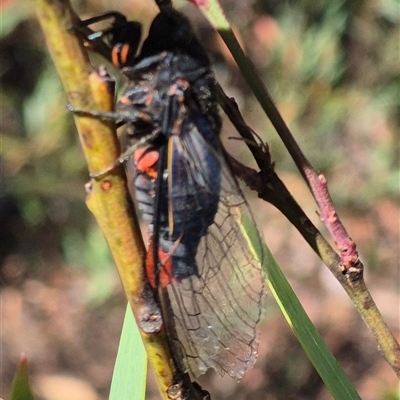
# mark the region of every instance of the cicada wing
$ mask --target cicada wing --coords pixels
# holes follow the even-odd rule
[[[255,256],[240,224],[244,215],[253,220],[247,203],[221,151],[219,141],[211,146],[198,130],[192,129],[190,135],[181,135],[180,140],[181,156],[175,160],[179,160],[180,182],[172,182],[185,190],[184,185],[189,182],[199,194],[198,204],[205,200],[204,193],[213,193],[217,188],[205,186],[211,178],[201,177],[201,167],[196,171],[192,165],[204,165],[205,157],[208,165],[219,166],[218,208],[212,223],[208,223],[207,233],[200,239],[195,258],[198,272],[182,279],[173,280],[167,287],[170,300],[176,334],[175,344],[186,356],[186,367],[195,376],[205,373],[208,368],[212,367],[222,375],[226,372],[235,379],[240,379],[255,363],[258,349],[259,337],[255,327],[261,319],[264,288],[259,260]],[[194,229],[192,222],[187,220],[187,225]]]

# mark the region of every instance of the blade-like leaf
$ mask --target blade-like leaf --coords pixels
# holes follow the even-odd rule
[[[29,370],[26,356],[23,354],[21,358],[18,366],[13,380],[12,387],[11,400],[33,400],[34,398],[30,388],[29,379]]]
[[[243,230],[256,256],[259,260],[263,260],[262,264],[266,277],[266,281],[282,312],[310,361],[324,382],[334,399],[343,400],[361,400],[358,394],[327,346],[312,323],[295,294],[269,250],[264,244],[261,249],[256,229],[251,222],[246,216],[242,216],[241,222]]]
[[[109,400],[143,400],[145,396],[147,369],[147,357],[139,331],[130,307],[128,304],[126,312],[117,356],[111,386]]]

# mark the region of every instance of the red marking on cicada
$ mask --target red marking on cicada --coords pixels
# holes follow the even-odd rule
[[[112,61],[115,66],[119,68],[126,64],[127,63],[130,49],[130,45],[127,43],[119,43],[113,47],[111,57],[112,55]]]
[[[120,59],[122,64],[126,64],[126,63],[128,60],[129,53],[130,49],[130,45],[128,43],[124,43],[121,48],[120,55]]]
[[[159,250],[158,255],[158,260],[160,267],[158,271],[156,271],[154,263],[153,252],[153,244],[150,240],[146,260],[146,273],[149,284],[154,288],[157,288],[158,286],[165,287],[171,283],[173,279],[172,274],[172,265],[171,258],[170,254]]]
[[[132,105],[132,101],[131,100],[128,96],[122,95],[119,100],[119,101],[125,105]]]
[[[174,84],[170,86],[168,92],[166,93],[170,96],[174,96],[176,94],[177,90],[177,86],[178,85]]]
[[[119,61],[120,47],[122,45],[118,44],[113,47],[111,55],[112,59],[112,63],[117,67],[121,66],[120,65]]]
[[[153,177],[156,177],[156,171],[154,167],[159,159],[159,152],[150,147],[145,148],[140,148],[134,151],[133,156],[136,168],[139,171],[144,172]]]
[[[183,79],[177,79],[172,85],[171,84],[167,93],[170,96],[178,96],[178,101],[182,101],[184,96],[183,97],[184,92],[189,86],[189,82]]]
[[[154,96],[153,95],[152,93],[149,93],[146,98],[145,103],[146,106],[150,106],[153,101]]]

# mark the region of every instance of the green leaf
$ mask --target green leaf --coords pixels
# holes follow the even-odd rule
[[[282,312],[310,361],[324,382],[334,399],[343,400],[361,400],[358,394],[327,346],[312,323],[288,282],[273,257],[268,248],[264,245],[260,246],[260,240],[256,229],[248,217],[243,215],[240,222],[244,233],[254,253],[259,260],[263,260],[262,264],[266,277],[266,281]]]
[[[12,385],[11,400],[34,400],[33,394],[32,394],[29,382],[29,370],[26,356],[23,354],[21,358],[14,377]]]
[[[143,400],[145,396],[147,369],[147,357],[139,331],[130,306],[128,304],[126,312],[117,356],[111,386],[109,400]]]

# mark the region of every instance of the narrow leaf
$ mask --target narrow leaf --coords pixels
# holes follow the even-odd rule
[[[147,357],[139,331],[130,306],[128,305],[126,311],[121,337],[112,380],[109,400],[143,400],[145,396],[147,369]]]
[[[259,260],[263,260],[262,264],[266,275],[266,281],[282,312],[310,361],[324,382],[334,399],[343,400],[361,400],[355,389],[312,323],[288,282],[265,244],[261,248],[256,229],[247,217],[243,215],[241,220],[242,228],[256,256]]]
[[[32,394],[29,382],[29,370],[26,355],[22,354],[13,380],[12,387],[11,400],[34,400],[33,394]]]

